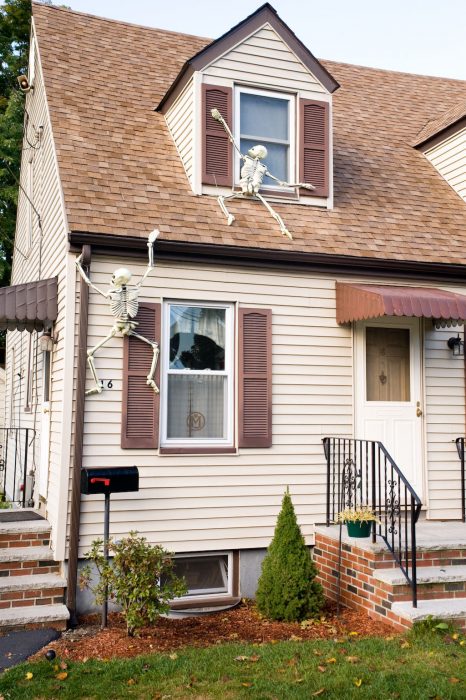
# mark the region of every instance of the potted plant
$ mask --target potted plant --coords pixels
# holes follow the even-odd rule
[[[349,508],[340,512],[338,515],[337,522],[346,523],[347,527],[348,535],[352,537],[362,538],[370,536],[372,522],[378,522],[377,518],[371,509],[367,506],[361,506],[354,508]]]

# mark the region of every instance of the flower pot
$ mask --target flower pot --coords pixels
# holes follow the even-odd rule
[[[369,521],[358,521],[354,522],[346,521],[348,535],[351,537],[360,538],[365,538],[370,536],[371,532],[371,527],[372,523]]]

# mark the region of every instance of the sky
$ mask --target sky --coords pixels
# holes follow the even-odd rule
[[[281,17],[317,57],[356,64],[428,75],[436,75],[466,80],[466,0],[357,0],[270,0]],[[110,18],[207,37],[216,38],[253,12],[262,4],[262,0],[237,0],[228,3],[221,0],[129,0],[62,0],[72,9]]]

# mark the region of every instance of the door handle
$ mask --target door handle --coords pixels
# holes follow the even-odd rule
[[[417,417],[421,417],[423,414],[423,412],[420,406],[420,402],[419,400],[416,404],[416,415]]]

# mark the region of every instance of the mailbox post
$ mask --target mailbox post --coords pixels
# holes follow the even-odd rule
[[[81,493],[86,494],[104,494],[104,557],[108,562],[109,552],[110,498],[111,493],[120,492],[135,492],[139,490],[139,476],[137,467],[112,468],[83,468],[81,472]],[[107,626],[108,614],[108,592],[106,591],[102,609],[102,620],[101,625],[102,629]]]

